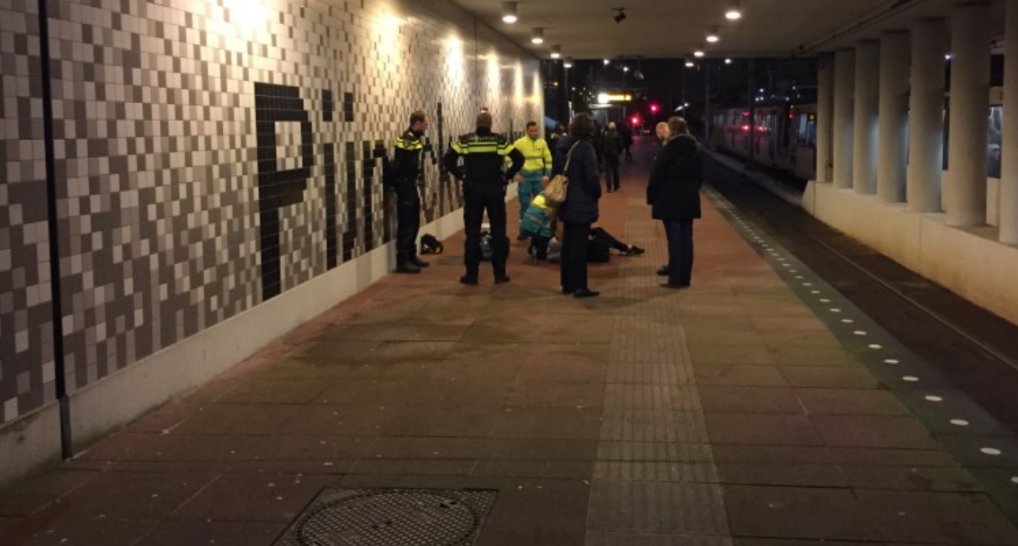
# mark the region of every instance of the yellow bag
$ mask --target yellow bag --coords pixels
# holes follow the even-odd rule
[[[568,191],[568,179],[566,175],[571,159],[572,153],[580,143],[578,140],[570,149],[567,155],[567,160],[562,172],[554,177],[549,183],[542,193],[548,201],[557,205],[563,203],[566,199]]]

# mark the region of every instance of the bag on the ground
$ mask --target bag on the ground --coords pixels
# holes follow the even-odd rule
[[[494,254],[494,240],[490,231],[486,230],[482,230],[480,238],[481,255],[482,261],[492,261]],[[502,259],[507,261],[510,247],[510,242],[507,236],[502,246],[505,251],[505,255]]]
[[[442,242],[437,239],[438,238],[431,234],[425,234],[421,237],[420,246],[420,254],[441,254],[444,249]]]
[[[610,253],[611,247],[609,243],[599,238],[591,238],[588,243],[587,261],[593,263],[606,263],[610,261]]]
[[[572,154],[580,142],[576,142],[570,149],[567,154],[567,159],[564,167],[561,173],[552,178],[552,179],[542,193],[548,201],[557,205],[563,203],[566,199],[568,191],[568,179],[566,175],[571,159]]]

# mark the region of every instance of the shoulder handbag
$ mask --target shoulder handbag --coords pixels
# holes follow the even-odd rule
[[[542,193],[543,193],[547,201],[556,204],[561,204],[566,200],[568,189],[568,182],[567,173],[573,152],[581,141],[577,141],[570,149],[567,154],[567,160],[562,172],[554,177]]]

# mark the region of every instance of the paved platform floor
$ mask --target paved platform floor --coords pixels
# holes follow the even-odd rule
[[[678,292],[662,289],[654,272],[664,259],[663,231],[644,206],[642,168],[629,168],[622,192],[604,195],[601,226],[649,250],[643,258],[618,257],[591,268],[591,287],[604,291],[602,298],[580,301],[558,294],[557,267],[529,262],[521,244],[512,248],[509,285],[494,287],[485,268],[479,288],[459,286],[461,238],[446,243],[448,252],[421,276],[392,276],[300,329],[200,390],[143,418],[47,474],[0,494],[0,544],[157,545],[270,545],[324,486],[497,489],[498,493],[477,545],[736,545],[740,546],[1018,544],[1018,531],[976,479],[902,401],[760,255],[715,206],[705,203],[705,218],[696,224],[696,262],[692,289]]]

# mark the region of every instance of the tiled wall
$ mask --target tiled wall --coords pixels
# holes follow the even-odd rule
[[[0,423],[5,423],[54,398],[54,369],[50,261],[44,145],[44,136],[39,25],[35,2],[0,0],[0,135],[3,139],[0,149]]]
[[[382,161],[412,110],[423,109],[432,115],[426,173],[424,221],[436,219],[459,208],[459,189],[439,173],[439,156],[452,136],[469,130],[478,108],[486,107],[496,116],[496,130],[521,132],[527,120],[543,117],[538,64],[443,0],[399,3],[363,0],[63,0],[49,2],[56,178],[65,357],[69,390],[79,389],[179,341],[288,290],[389,241],[393,233],[389,202],[381,187]],[[38,34],[35,1],[0,0],[0,46],[3,56],[3,184],[0,190],[0,395],[5,423],[53,399],[45,175],[43,163]]]

